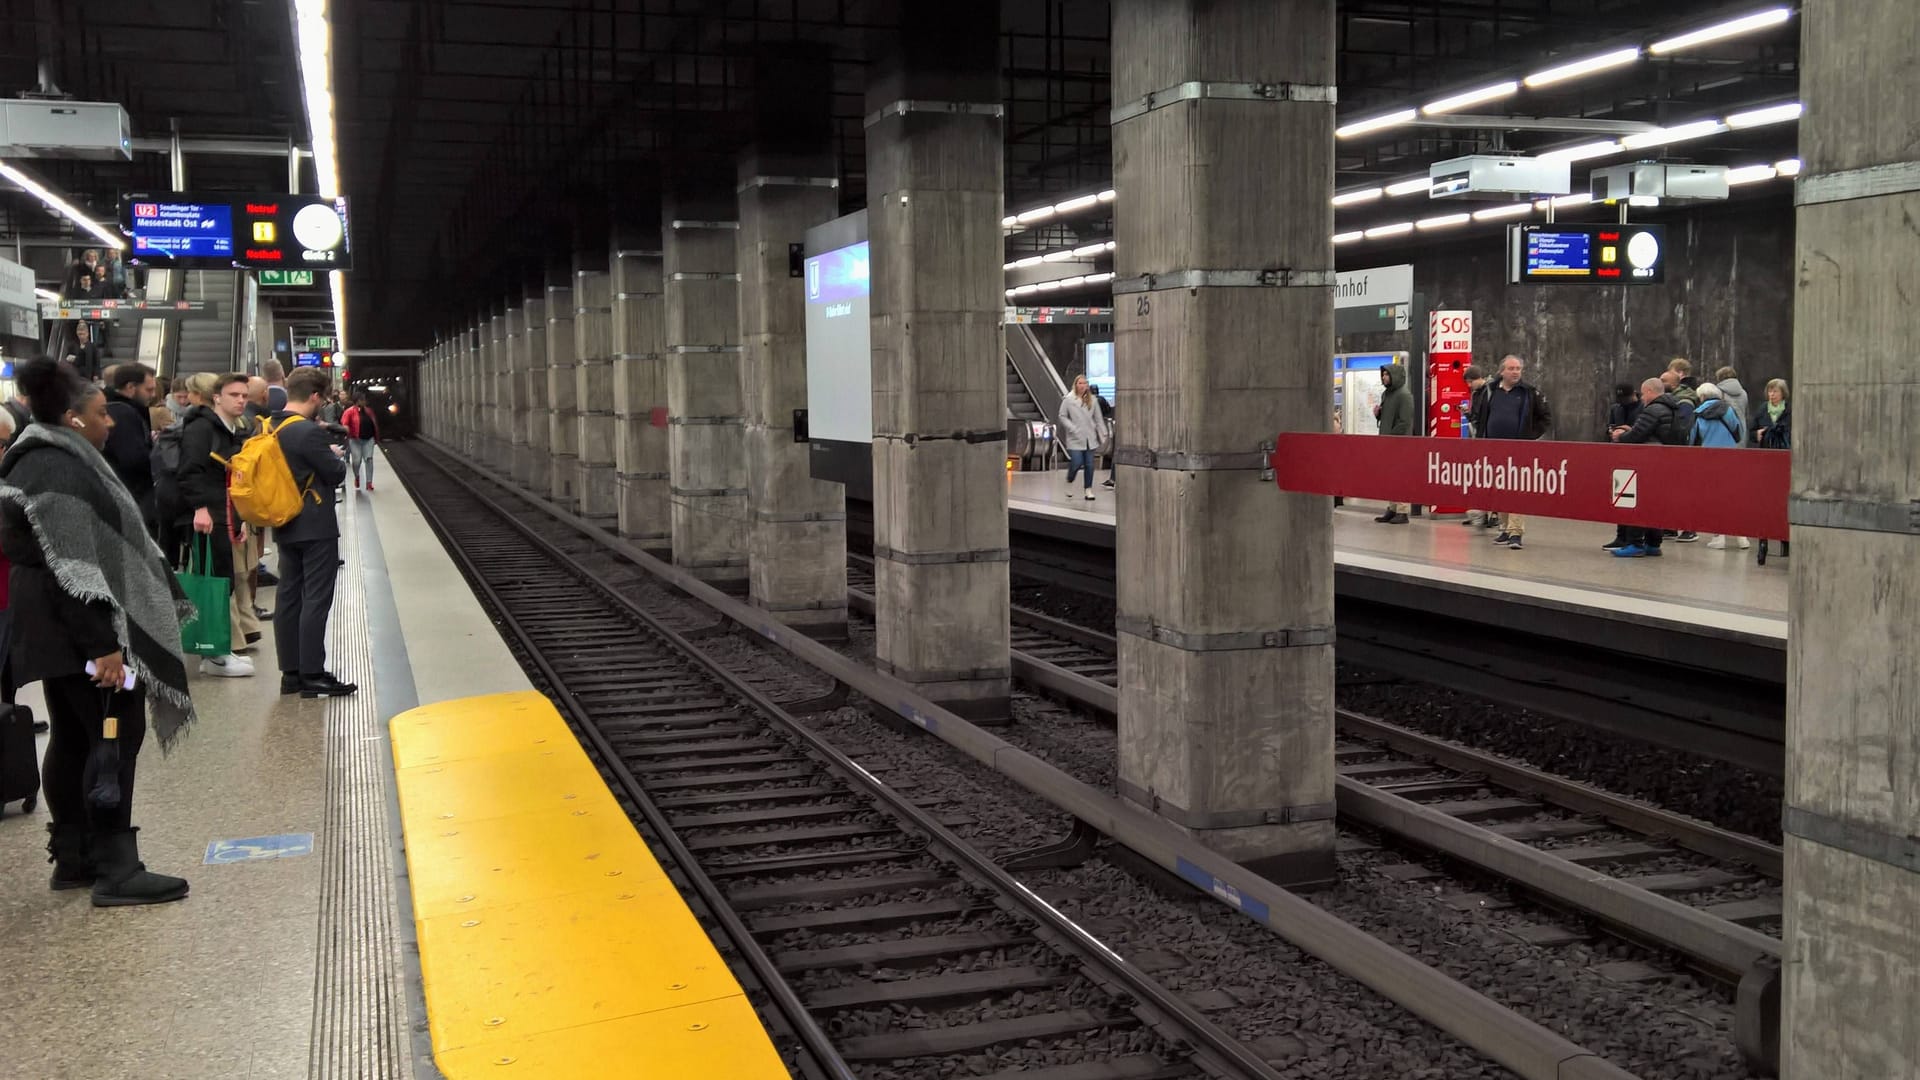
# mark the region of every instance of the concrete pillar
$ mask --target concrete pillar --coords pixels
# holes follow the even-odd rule
[[[997,8],[902,3],[898,40],[872,72],[866,92],[869,230],[872,264],[873,468],[878,666],[955,711],[984,718],[1005,717],[1010,693],[1005,371],[1003,333],[1003,140]]]
[[[618,514],[615,487],[615,422],[611,349],[611,279],[608,270],[608,251],[604,249],[576,253],[573,290],[577,426],[576,492],[582,517],[609,530],[617,528]]]
[[[493,306],[486,321],[487,341],[483,356],[485,366],[481,382],[485,438],[480,459],[490,468],[500,469],[509,458],[505,434],[505,418],[507,411],[505,388],[506,367],[504,315],[502,306]]]
[[[526,415],[528,450],[526,474],[516,478],[528,492],[543,496],[550,491],[552,479],[552,455],[546,313],[547,307],[543,285],[529,285],[523,305],[524,327],[523,340],[527,358],[528,411]]]
[[[1331,248],[1334,0],[1117,0],[1113,17],[1113,139],[1116,179],[1118,411],[1127,418],[1118,458],[1119,787],[1122,795],[1193,831],[1221,852],[1287,883],[1326,880],[1334,873],[1333,610],[1330,500],[1280,493],[1260,476],[1276,430],[1325,431],[1329,421],[1333,258]],[[1181,85],[1249,85],[1291,87],[1276,99],[1182,98]],[[1292,282],[1257,285],[1252,274],[1291,267]]]
[[[500,467],[504,475],[519,481],[525,475],[529,445],[527,440],[526,415],[528,403],[526,380],[525,315],[521,297],[509,296],[503,316],[503,351],[506,370],[504,382],[506,398],[504,439],[507,447],[506,459]]]
[[[481,442],[480,410],[482,401],[481,384],[485,335],[485,318],[477,315],[468,325],[465,332],[460,384],[462,396],[462,455],[472,459],[478,455]]]
[[[546,318],[547,372],[551,468],[548,497],[563,509],[573,510],[578,508],[578,444],[577,399],[573,298],[570,282],[571,267],[565,267],[556,272],[550,270],[546,292]]]
[[[612,337],[616,438],[616,482],[619,534],[651,551],[670,555],[672,530],[670,493],[668,401],[664,336],[665,312],[659,230],[656,226],[621,230],[616,237],[612,259],[613,291]]]
[[[712,177],[680,176],[681,187],[665,202],[663,252],[668,386],[672,553],[675,565],[714,583],[740,585],[747,575],[746,532],[746,483],[735,250],[738,223],[729,185]]]
[[[834,218],[838,209],[838,184],[831,138],[831,70],[825,51],[783,51],[756,58],[756,145],[742,156],[739,169],[737,255],[748,473],[750,601],[786,623],[821,638],[843,638],[846,633],[846,538],[844,486],[810,478],[809,445],[795,440],[794,413],[807,407],[807,364],[804,278],[794,275],[791,248],[804,242],[806,229]]]
[[[1920,465],[1913,418],[1920,401],[1920,365],[1910,353],[1920,334],[1920,264],[1914,259],[1916,222],[1920,222],[1920,96],[1909,65],[1920,36],[1920,9],[1909,0],[1810,0],[1801,6],[1801,174],[1797,182],[1792,473],[1786,803],[1783,819],[1785,871],[1782,1077],[1794,1080],[1920,1077],[1920,731],[1920,490]],[[1752,372],[1756,395],[1763,395],[1765,372]]]

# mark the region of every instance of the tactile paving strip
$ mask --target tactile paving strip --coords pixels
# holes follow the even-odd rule
[[[381,745],[387,734],[379,714],[365,594],[358,581],[360,531],[351,525],[353,511],[343,507],[342,553],[349,563],[336,590],[328,654],[338,677],[362,687],[355,696],[325,701],[327,813],[319,847],[324,861],[309,1080],[412,1080],[413,1065],[396,902],[396,880],[390,848],[386,771]]]

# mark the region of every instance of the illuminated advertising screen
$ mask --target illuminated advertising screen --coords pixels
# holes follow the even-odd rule
[[[177,194],[136,194],[123,197],[121,229],[132,241],[128,255],[132,263],[193,268],[238,268],[292,271],[351,269],[350,233],[346,199],[310,195],[204,196]]]
[[[1514,227],[1510,237],[1510,282],[1518,284],[1593,284],[1604,285],[1663,284],[1667,252],[1663,226],[1635,224],[1528,224]]]
[[[842,483],[851,497],[866,498],[871,490],[871,446],[873,434],[871,320],[871,258],[864,211],[811,229],[807,232],[803,265],[807,362],[807,438],[810,445],[810,473],[814,478]]]

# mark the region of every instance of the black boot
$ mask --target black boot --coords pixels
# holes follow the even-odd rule
[[[55,891],[68,890],[89,886],[95,882],[96,875],[89,851],[89,836],[85,826],[76,824],[48,824],[50,838],[47,847],[50,862],[54,867],[49,886]]]
[[[132,906],[172,902],[188,895],[189,883],[183,879],[149,872],[139,858],[137,846],[137,829],[130,828],[107,833],[96,833],[91,838],[92,861],[98,876],[93,886],[92,903],[95,907]]]

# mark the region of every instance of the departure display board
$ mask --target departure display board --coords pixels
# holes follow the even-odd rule
[[[282,270],[343,270],[351,268],[347,200],[309,195],[213,195],[169,194],[131,194],[123,197],[121,228],[132,241],[129,261],[139,264],[197,268],[240,268]]]
[[[1514,226],[1510,234],[1510,282],[1517,284],[1580,284],[1613,285],[1659,284],[1664,282],[1666,258],[1664,226],[1643,224],[1527,224]]]

